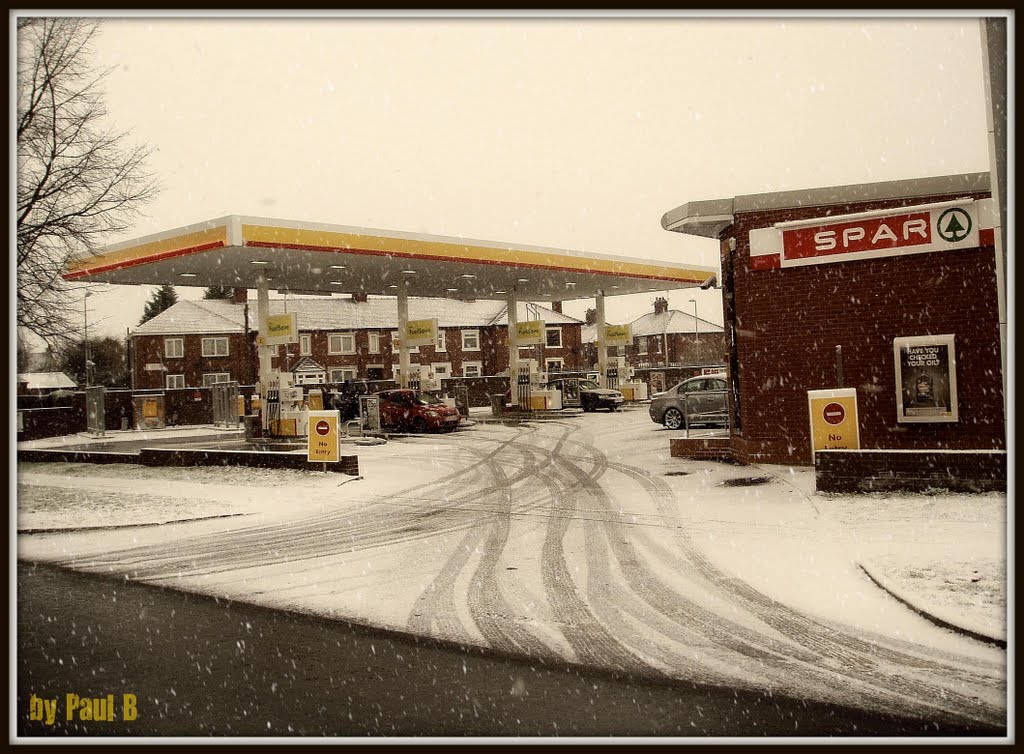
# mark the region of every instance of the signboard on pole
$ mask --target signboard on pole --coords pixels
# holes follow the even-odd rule
[[[266,322],[266,336],[263,343],[258,345],[272,345],[298,343],[297,316],[295,312],[267,316]]]
[[[542,320],[531,320],[533,321],[516,322],[516,331],[517,343],[519,346],[532,345],[539,345],[545,343],[545,322]]]
[[[632,341],[630,325],[604,325],[604,346],[623,346],[630,345]]]
[[[838,449],[860,449],[856,388],[844,388],[842,389],[808,391],[811,434],[812,459],[815,452],[819,450]]]
[[[339,444],[339,411],[308,411],[308,417],[309,427],[307,460],[313,462],[338,462],[340,457]]]
[[[437,331],[438,327],[436,318],[419,320],[411,320],[407,322],[407,347],[413,347],[431,345],[435,344],[437,339]]]
[[[956,365],[954,335],[902,337],[894,339],[894,352],[897,416],[898,423],[958,422],[958,408],[956,378]]]

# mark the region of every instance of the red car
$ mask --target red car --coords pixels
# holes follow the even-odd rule
[[[454,431],[457,427],[461,417],[457,409],[447,406],[443,400],[435,396],[409,389],[395,389],[378,392],[380,418],[382,428],[423,433],[429,431]]]

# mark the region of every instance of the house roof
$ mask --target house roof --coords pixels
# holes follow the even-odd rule
[[[695,334],[695,318],[693,314],[689,314],[678,310],[671,309],[663,313],[648,313],[636,319],[629,323],[631,336],[636,337],[667,334]],[[697,317],[696,322],[696,333],[723,333],[723,327]],[[582,343],[597,343],[597,330],[596,325],[585,325],[581,330]]]
[[[63,389],[76,388],[79,386],[63,372],[28,372],[18,374],[18,381],[27,381],[29,390]]]
[[[296,312],[299,331],[322,331],[368,329],[396,330],[398,326],[397,300],[390,298],[371,298],[364,302],[356,302],[348,297],[274,299],[270,300],[270,313]],[[153,335],[228,334],[244,332],[244,306],[227,300],[180,301],[135,329],[131,336]],[[467,301],[451,299],[409,298],[409,319],[437,318],[439,327],[478,327],[494,325],[507,325],[507,306],[504,302],[487,300]],[[520,302],[517,308],[518,321],[541,318],[548,324],[581,324],[578,320],[544,307]],[[249,327],[253,332],[257,329],[256,306],[252,301],[249,305]]]

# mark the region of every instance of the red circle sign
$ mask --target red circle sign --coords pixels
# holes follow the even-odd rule
[[[845,410],[841,404],[833,402],[825,406],[822,413],[824,419],[828,424],[837,425],[843,422],[845,418]]]
[[[330,423],[326,420],[319,420],[314,427],[316,431],[319,435],[324,436],[328,435],[330,431]]]

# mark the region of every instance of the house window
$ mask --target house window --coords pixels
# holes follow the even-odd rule
[[[185,374],[168,374],[166,377],[166,386],[168,389],[185,388]]]
[[[435,344],[435,352],[446,352],[446,346],[445,331],[439,328],[438,328],[437,332],[437,336]]]
[[[183,358],[184,355],[183,338],[166,338],[164,342],[165,349],[164,347],[165,358]]]
[[[356,379],[356,370],[352,368],[335,368],[330,370],[330,382],[335,383],[344,382],[348,380]]]
[[[563,358],[550,358],[545,360],[545,371],[550,372],[561,372],[563,369]]]
[[[225,357],[229,355],[229,339],[226,337],[212,337],[208,338],[202,338],[202,357]]]
[[[368,335],[368,347],[369,353],[374,354],[380,353],[380,333],[374,332],[370,332]]]
[[[432,363],[431,367],[436,378],[441,379],[451,377],[451,364],[446,362],[444,363]]]
[[[482,376],[482,362],[463,362],[462,368],[464,376],[468,378],[471,377],[478,377]]]
[[[392,338],[393,350],[398,353],[399,347],[399,340],[400,340],[398,331],[392,331]],[[411,354],[419,354],[419,346],[412,346],[407,350]]]
[[[475,330],[461,330],[462,344],[462,351],[480,351],[479,330],[473,329]]]
[[[347,355],[356,353],[355,346],[355,338],[354,333],[349,332],[347,333],[333,333],[329,334],[329,354],[336,355],[340,354]]]
[[[218,383],[231,382],[231,377],[229,372],[217,372],[213,373],[203,373],[203,386],[210,386]]]
[[[546,328],[546,346],[550,348],[562,348],[561,327],[552,327],[550,328]]]
[[[641,355],[646,355],[648,352],[648,346],[647,337],[643,336],[636,340],[637,346],[637,353]]]
[[[311,335],[307,334],[302,334],[300,337],[300,355],[306,356],[311,354]]]

